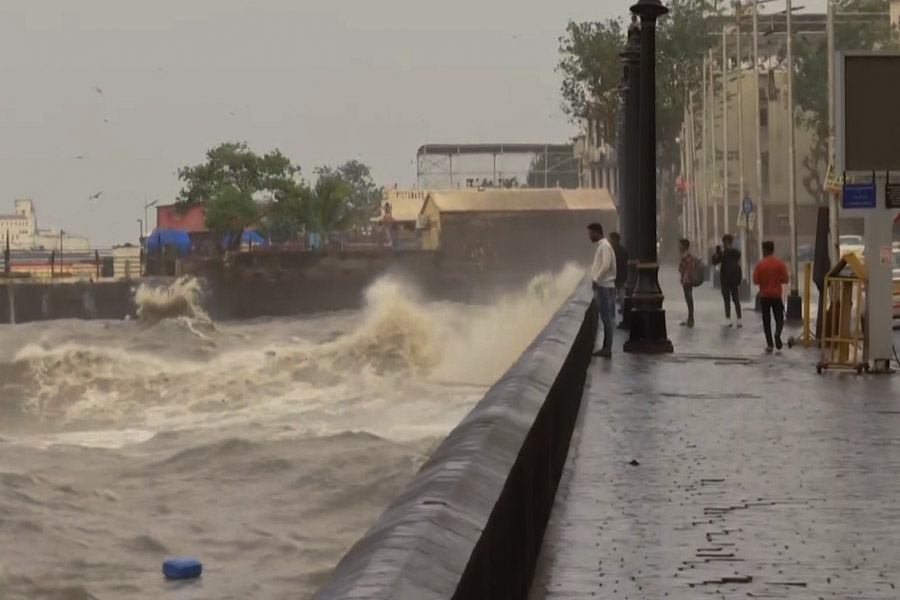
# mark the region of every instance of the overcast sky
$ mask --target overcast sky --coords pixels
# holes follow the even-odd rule
[[[379,184],[415,184],[415,151],[423,143],[512,142],[565,142],[574,132],[559,110],[559,78],[555,71],[558,42],[568,20],[598,19],[626,14],[629,2],[621,0],[558,0],[529,3],[513,0],[158,0],[2,0],[0,18],[0,213],[11,212],[15,197],[34,198],[41,227],[57,226],[90,236],[97,247],[135,240],[145,201],[171,202],[180,187],[174,172],[182,165],[200,163],[207,148],[224,141],[247,141],[258,152],[278,147],[310,174],[314,166],[356,158],[371,165]],[[87,198],[102,191],[97,202]]]

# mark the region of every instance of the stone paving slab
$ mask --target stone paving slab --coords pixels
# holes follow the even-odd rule
[[[765,355],[758,314],[747,310],[744,330],[723,329],[721,301],[711,290],[698,292],[698,327],[690,331],[677,326],[684,310],[670,298],[669,326],[676,353],[665,358],[616,354],[611,361],[595,360],[590,370],[584,401],[532,589],[531,600],[574,598],[690,599],[695,598],[833,598],[900,599],[900,376],[859,376],[849,373],[815,374],[816,350],[786,349],[783,357]]]

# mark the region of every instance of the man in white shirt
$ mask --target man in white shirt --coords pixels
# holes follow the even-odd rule
[[[615,253],[613,247],[604,237],[602,226],[598,223],[591,223],[588,227],[589,237],[596,247],[591,271],[592,285],[595,303],[604,334],[602,348],[594,352],[595,356],[610,358],[612,354],[613,335],[616,317],[616,279],[617,271]]]

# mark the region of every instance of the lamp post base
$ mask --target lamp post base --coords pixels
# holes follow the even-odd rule
[[[786,320],[789,322],[795,322],[802,321],[803,317],[803,308],[802,299],[798,290],[792,290],[789,295],[787,301]]]
[[[618,325],[618,329],[623,330],[630,330],[634,305],[633,296],[628,295],[624,298],[622,312],[622,320]]]
[[[624,286],[626,295],[623,304],[622,315],[622,319],[617,328],[624,330],[630,330],[631,324],[632,311],[634,307],[634,301],[633,297],[636,286],[637,288],[638,274],[638,260],[628,260],[628,276]]]
[[[629,340],[624,344],[623,352],[630,353],[655,354],[673,353],[674,348],[667,336],[666,318],[664,309],[662,308],[664,297],[658,282],[658,264],[654,263],[638,264],[638,280],[632,300],[634,308],[631,312],[631,323]]]

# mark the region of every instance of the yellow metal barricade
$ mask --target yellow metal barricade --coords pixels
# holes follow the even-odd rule
[[[798,345],[808,348],[814,342],[815,337],[811,330],[811,299],[812,277],[812,265],[809,261],[804,264],[804,286],[803,297],[804,301],[803,312],[803,334],[798,338],[789,337],[788,344],[789,348]]]
[[[862,321],[863,315],[863,296],[866,279],[865,266],[855,257],[849,255],[844,257],[825,279],[825,322],[820,343],[821,357],[817,367],[817,374],[828,368],[856,370],[858,374],[869,368],[862,347],[864,340]]]

